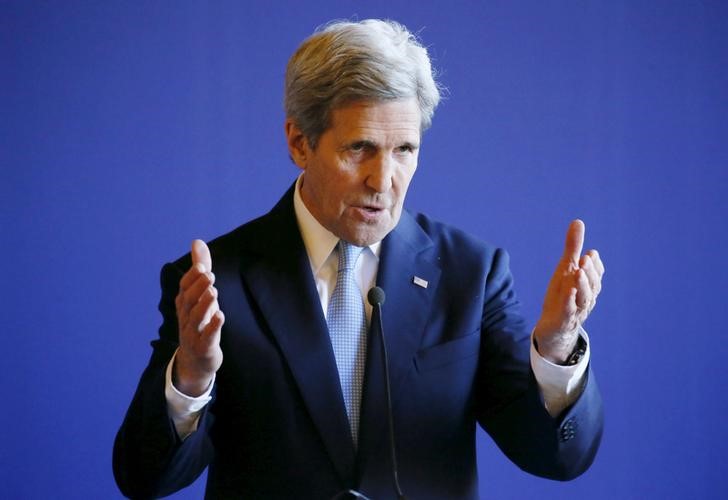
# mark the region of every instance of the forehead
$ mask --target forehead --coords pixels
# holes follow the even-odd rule
[[[357,101],[338,108],[333,111],[331,117],[331,126],[328,131],[337,139],[343,140],[356,138],[367,139],[375,139],[381,141],[395,141],[400,140],[419,141],[421,126],[421,116],[418,103],[415,98],[383,101]]]

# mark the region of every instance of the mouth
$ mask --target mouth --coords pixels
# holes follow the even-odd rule
[[[353,204],[352,207],[374,213],[381,211],[386,210],[386,205],[380,202],[369,203],[365,203]]]
[[[386,210],[385,206],[377,205],[353,205],[352,208],[366,221],[370,222],[379,218]]]

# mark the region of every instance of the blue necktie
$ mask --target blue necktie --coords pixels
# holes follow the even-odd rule
[[[338,247],[339,266],[336,284],[327,308],[327,322],[340,380],[343,397],[350,425],[353,440],[355,447],[358,440],[359,419],[363,378],[365,369],[367,328],[365,310],[362,294],[355,280],[354,269],[357,261],[363,249],[341,240]]]

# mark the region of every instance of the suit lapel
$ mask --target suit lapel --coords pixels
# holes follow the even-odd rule
[[[354,475],[355,454],[340,387],[338,374],[327,328],[307,255],[295,217],[291,189],[268,215],[260,220],[260,230],[253,246],[257,247],[257,259],[242,257],[242,278],[250,288],[286,360],[310,414],[332,459],[334,465],[345,484],[350,484]]]
[[[395,416],[397,396],[404,392],[407,373],[414,367],[413,359],[420,346],[440,275],[440,268],[429,251],[434,244],[408,213],[403,212],[399,224],[383,241],[376,284],[385,291],[386,301],[382,308],[382,319],[389,360],[391,390]],[[384,374],[377,318],[373,313],[369,337],[359,436],[358,470],[359,476],[365,469],[366,461],[377,454],[375,450],[384,445],[388,430]]]

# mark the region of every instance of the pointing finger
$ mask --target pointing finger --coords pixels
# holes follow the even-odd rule
[[[577,219],[570,223],[567,233],[564,250],[563,259],[578,267],[584,241],[585,228],[584,224],[581,220]]]
[[[192,242],[192,247],[191,252],[192,262],[193,266],[199,263],[203,265],[205,272],[212,270],[212,264],[210,252],[207,246],[204,241],[197,239]]]

